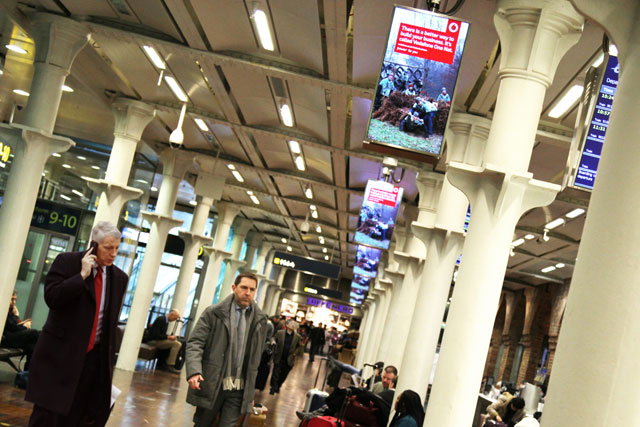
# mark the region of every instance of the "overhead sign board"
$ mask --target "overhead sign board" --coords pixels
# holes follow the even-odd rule
[[[303,289],[304,292],[315,295],[320,295],[336,299],[342,299],[342,292],[334,290],[324,288],[320,288],[309,286],[305,286]]]
[[[273,264],[310,274],[322,276],[334,279],[338,279],[340,274],[340,266],[335,264],[323,262],[313,259],[290,254],[284,252],[276,251],[273,258]]]
[[[367,184],[355,234],[354,241],[358,243],[382,249],[388,249],[391,241],[398,209],[402,200],[403,188],[383,181],[369,180]]]
[[[580,155],[575,172],[573,183],[574,187],[587,190],[593,190],[599,162],[611,114],[612,106],[618,83],[619,64],[616,56],[610,55],[603,61],[604,69],[601,73],[601,78],[598,91],[590,113],[590,119],[580,145]]]
[[[37,200],[33,213],[31,222],[31,226],[70,235],[76,235],[80,222],[82,210],[73,208],[43,200]]]
[[[394,12],[380,71],[376,95],[370,111],[366,140],[375,145],[384,146],[400,156],[404,155],[410,157],[409,152],[440,157],[444,136],[470,23],[455,18],[427,11],[396,6]]]
[[[325,307],[331,310],[343,313],[350,314],[354,314],[354,307],[338,304],[333,302],[315,298],[311,297],[307,297],[307,305],[319,307]]]

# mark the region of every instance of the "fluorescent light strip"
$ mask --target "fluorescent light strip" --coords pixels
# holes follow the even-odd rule
[[[564,268],[565,266],[565,264],[563,263],[558,263],[554,266],[558,269]]]
[[[23,54],[27,54],[28,52],[23,48],[17,45],[13,44],[8,44],[4,46],[7,48],[7,49],[16,53]]]
[[[67,85],[62,85],[62,91],[65,92],[71,93],[74,92],[74,89]]]
[[[287,239],[283,238],[281,238],[281,242],[286,244],[287,243]]]
[[[71,201],[71,198],[63,194],[58,195],[63,199],[69,201]]]
[[[51,154],[53,155],[51,156],[59,158],[61,157],[61,154],[55,152]]]
[[[313,210],[311,214],[314,219],[317,219],[318,218],[318,214],[317,211]]]
[[[74,194],[75,194],[80,197],[84,197],[84,194],[77,190],[74,189],[70,191]]]
[[[528,234],[523,237],[527,240],[530,240],[535,238],[535,235],[531,234]]]
[[[157,68],[161,70],[165,70],[166,69],[166,65],[164,61],[159,54],[153,47],[146,45],[142,48],[149,59],[154,65]]]
[[[24,96],[30,96],[29,92],[19,89],[15,89],[14,88],[13,93]]]
[[[185,93],[180,86],[176,79],[172,76],[165,76],[164,78],[166,83],[167,83],[174,94],[181,102],[188,102],[188,99]]]
[[[293,140],[292,140],[288,142],[290,151],[294,154],[302,154],[301,148],[299,143],[297,141]]]
[[[283,124],[288,127],[292,127],[293,125],[293,118],[291,113],[291,109],[288,104],[283,104],[280,108],[280,113]]]
[[[291,246],[287,246],[287,251],[291,252],[292,251],[292,247]]]
[[[209,131],[209,128],[202,118],[195,118],[194,120],[196,124],[202,131],[207,132]]]
[[[585,212],[585,210],[581,208],[577,208],[565,214],[566,217],[572,219],[577,217],[581,215]]]
[[[551,266],[541,269],[541,272],[546,273],[556,270],[556,267],[554,266]]]
[[[513,242],[512,241],[512,246],[515,247],[516,247],[524,243],[526,239],[520,238]]]
[[[197,201],[196,200],[193,200],[189,201],[189,204],[193,206],[196,206],[197,205]]]
[[[311,199],[313,199],[313,193],[311,187],[307,187],[305,190],[305,194],[306,198]]]
[[[256,28],[261,46],[266,50],[270,51],[274,51],[274,44],[268,20],[266,15],[264,11],[258,9],[254,11],[253,17]]]
[[[63,164],[62,167],[68,169],[70,169],[72,166],[68,164]]]
[[[310,206],[310,210],[314,211],[317,210],[316,205],[312,204]]]
[[[250,198],[254,204],[259,205],[260,203],[259,199],[254,195],[250,195]]]
[[[236,169],[235,165],[231,164],[228,164],[227,167],[231,170],[236,170]]]
[[[327,253],[328,252],[327,248],[323,248],[322,251],[323,253]]]
[[[565,220],[562,218],[558,218],[554,220],[545,225],[545,228],[549,230],[551,230],[565,223]]]
[[[298,155],[295,159],[295,164],[297,169],[301,171],[305,171],[306,167],[304,159],[302,155]]]
[[[318,225],[316,228],[316,232],[319,233],[323,232],[322,231],[321,227]]]
[[[559,118],[567,112],[579,99],[582,94],[583,90],[583,85],[574,85],[558,100],[556,104],[551,110],[548,114],[549,117],[554,118]]]
[[[242,183],[243,181],[244,183],[244,178],[242,176],[238,171],[234,170],[233,169],[232,173],[236,180]]]
[[[94,165],[90,167],[95,170],[99,170],[102,168],[98,167],[100,166]]]
[[[329,260],[329,256],[327,255],[326,254],[324,258],[327,262]]]

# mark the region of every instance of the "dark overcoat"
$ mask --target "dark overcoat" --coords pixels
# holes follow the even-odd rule
[[[92,275],[83,280],[80,272],[82,267],[81,260],[86,252],[71,252],[58,255],[54,261],[44,281],[44,299],[49,308],[49,313],[35,348],[31,362],[27,392],[25,399],[48,410],[65,415],[69,413],[81,372],[93,325],[96,306],[94,280]],[[111,382],[115,360],[117,322],[128,280],[128,276],[114,265],[107,267],[107,279],[100,345],[101,356],[103,372],[99,375],[107,381],[97,381],[103,390],[95,390],[104,400],[108,412],[111,392]]]

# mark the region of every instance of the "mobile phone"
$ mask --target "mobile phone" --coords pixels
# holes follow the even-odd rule
[[[98,246],[98,242],[97,242],[93,240],[90,243],[90,249],[93,249],[91,253],[93,255],[97,255]]]

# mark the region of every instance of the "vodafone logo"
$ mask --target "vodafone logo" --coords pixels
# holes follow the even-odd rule
[[[451,22],[450,24],[449,22],[448,28],[449,32],[454,33],[458,32],[459,28],[459,24],[456,22]]]
[[[398,187],[394,187],[393,189],[393,193],[398,193],[399,189]]]

